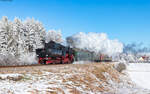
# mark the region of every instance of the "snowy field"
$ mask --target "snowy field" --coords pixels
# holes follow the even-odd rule
[[[128,69],[129,76],[130,76],[133,82],[134,82],[139,86],[143,88],[150,89],[150,81],[149,83],[150,77],[150,63],[130,63]]]
[[[146,84],[148,87],[148,82],[145,84],[144,81],[148,81],[149,77],[147,80],[141,78],[140,80],[139,75],[148,75],[146,74],[139,74],[138,75],[139,71],[136,76],[136,70],[143,71],[142,69],[139,69],[140,67],[145,68],[145,65],[148,69],[148,64],[130,64],[129,69],[123,73],[120,73],[113,68],[113,64],[109,63],[99,63],[79,64],[76,62],[77,64],[52,65],[34,66],[20,67],[16,67],[0,68],[0,94],[150,94],[150,90],[148,89],[143,88]],[[129,77],[125,73],[129,73],[133,81],[139,85],[140,86],[138,86],[131,81]],[[142,86],[140,82],[141,79],[145,85],[143,87]],[[144,73],[147,71],[148,70],[144,70]]]

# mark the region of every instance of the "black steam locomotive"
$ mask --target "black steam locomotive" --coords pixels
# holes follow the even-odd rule
[[[36,53],[39,60],[39,63],[42,64],[59,64],[68,63],[72,63],[74,60],[74,50],[72,48],[63,46],[63,45],[56,43],[53,41],[48,42],[50,43],[45,43],[44,46],[44,48],[40,49],[36,49]]]
[[[103,61],[111,61],[111,58],[109,57],[107,57],[103,55],[96,55],[92,52],[79,49],[78,49],[67,47],[53,41],[48,42],[50,43],[44,43],[44,48],[38,49],[36,49],[36,52],[38,59],[39,64],[59,64],[72,63],[74,61],[94,61],[98,62]]]

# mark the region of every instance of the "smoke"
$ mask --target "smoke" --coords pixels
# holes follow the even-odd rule
[[[143,46],[145,45],[142,43],[129,43],[131,44],[124,45],[124,47],[123,52],[126,53],[130,54],[143,55],[150,55],[150,47]]]
[[[26,54],[22,54],[20,57],[20,61],[19,59],[20,63],[20,65],[27,65],[38,64],[37,60],[36,59],[36,54],[34,53],[24,53]]]
[[[13,55],[9,54],[3,55],[5,54],[0,54],[0,58],[1,56],[0,61],[0,66],[11,66],[24,65],[28,65],[37,64],[38,63],[36,58],[36,54],[34,53],[25,53],[21,55],[18,57],[18,58]]]
[[[62,43],[63,42],[62,35],[60,30],[49,30],[46,35],[46,42],[48,43],[50,41],[54,41],[58,43]]]
[[[14,58],[16,57],[10,54],[9,54],[5,55],[7,54],[3,55],[5,54],[0,54],[0,66],[12,66],[19,65],[20,64],[16,58]]]
[[[112,60],[114,61],[125,62],[150,62],[150,47],[146,47],[143,43],[139,43],[123,44],[117,40],[110,40],[107,35],[108,34],[102,33],[95,33],[89,32],[91,33],[85,33],[81,32],[77,34],[71,36],[66,39],[69,46],[74,47],[72,48],[77,48],[91,51],[96,53],[97,54],[104,54],[110,56],[112,56]],[[144,56],[145,58],[142,57]]]
[[[66,39],[69,46],[76,48],[83,49],[95,52],[95,53],[99,53],[109,55],[107,56],[112,56],[116,54],[122,53],[123,51],[123,44],[117,40],[111,40],[108,38],[106,33],[92,33],[94,32],[86,33],[80,32],[80,33],[73,35],[69,37],[66,38],[68,39]]]

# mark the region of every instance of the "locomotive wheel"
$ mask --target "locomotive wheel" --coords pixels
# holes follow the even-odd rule
[[[75,61],[74,57],[70,62],[71,63],[73,63]]]
[[[40,63],[45,65],[46,63],[46,61],[44,60]]]
[[[70,62],[73,63],[75,61],[73,57],[73,60]]]
[[[63,60],[62,62],[61,60],[60,64],[64,64]]]
[[[75,60],[74,54],[72,59],[71,62],[72,64]]]
[[[66,62],[69,64],[71,64],[71,61]]]

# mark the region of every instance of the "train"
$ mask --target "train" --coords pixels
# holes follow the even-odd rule
[[[38,59],[38,63],[41,64],[66,64],[73,63],[75,61],[87,61],[98,62],[105,61],[109,62],[112,61],[111,57],[105,56],[107,55],[98,54],[98,55],[93,52],[86,50],[81,49],[73,48],[66,46],[60,44],[53,41],[51,41],[47,43],[44,43],[44,47],[42,48],[36,49],[36,54]]]

